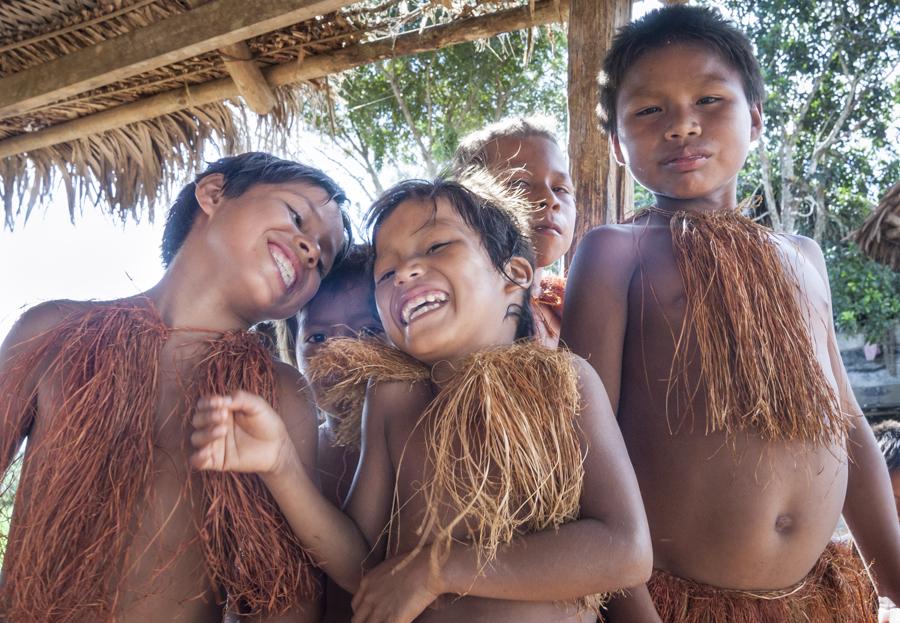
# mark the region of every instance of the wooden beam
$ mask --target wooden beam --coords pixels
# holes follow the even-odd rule
[[[320,78],[379,60],[418,53],[489,37],[501,33],[565,20],[568,12],[568,0],[537,0],[533,14],[526,6],[407,33],[396,37],[346,48],[330,54],[308,57],[301,62],[288,63],[267,68],[263,73],[269,85],[275,87]],[[22,134],[0,141],[0,158],[6,157],[74,140],[181,110],[235,97],[239,93],[233,80],[225,78],[190,87],[165,92],[148,98],[34,132]]]
[[[605,52],[609,47],[617,29],[630,21],[632,0],[571,0],[568,37],[569,115],[569,154],[578,208],[578,220],[572,248],[565,260],[570,263],[577,243],[588,230],[602,224],[617,222],[633,206],[633,183],[628,172],[616,164],[606,135],[601,132],[596,110],[599,102],[598,77]]]
[[[245,41],[220,48],[220,53],[227,69],[241,96],[249,108],[258,115],[265,115],[272,111],[276,103],[275,95],[266,80],[259,67],[253,59],[251,51]]]
[[[108,40],[0,79],[0,118],[11,117],[92,89],[116,82],[141,73],[174,63],[287,26],[305,21],[352,3],[356,0],[271,0],[249,3],[244,0],[215,0],[185,13],[172,16],[130,33]]]

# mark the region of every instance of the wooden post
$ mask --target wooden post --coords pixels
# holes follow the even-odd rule
[[[252,54],[246,42],[241,42],[224,47],[219,50],[227,69],[241,96],[252,111],[259,115],[265,115],[272,111],[276,103],[276,98],[259,67],[253,59]]]
[[[596,110],[599,102],[597,80],[605,52],[608,48],[617,29],[630,21],[632,0],[571,0],[569,11],[568,50],[568,69],[569,147],[570,167],[576,191],[578,218],[573,245],[565,260],[569,265],[579,239],[590,229],[603,224],[616,222],[633,209],[633,183],[627,171],[615,162],[607,136],[601,132]]]

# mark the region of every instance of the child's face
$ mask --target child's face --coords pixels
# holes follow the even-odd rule
[[[207,251],[216,263],[221,281],[229,288],[227,304],[249,325],[261,320],[286,318],[294,314],[315,294],[323,275],[329,271],[343,242],[343,228],[339,208],[322,187],[299,181],[281,184],[257,184],[238,197],[225,197],[213,187],[222,176],[209,176],[198,183],[197,198],[207,219],[204,230]]]
[[[356,337],[362,335],[373,337],[383,337],[384,333],[380,320],[370,304],[372,283],[364,276],[360,276],[333,290],[320,291],[299,314],[299,333],[297,343],[297,358],[304,369],[308,360],[329,340],[336,337]]]
[[[573,184],[563,154],[555,142],[541,136],[532,136],[524,138],[502,137],[489,142],[485,150],[487,170],[496,175],[511,174],[510,184],[524,192],[526,198],[538,208],[532,217],[532,235],[536,256],[536,266],[543,267],[551,265],[568,251],[572,243],[576,218]]]
[[[894,470],[889,473],[896,507],[898,515],[898,520],[900,520],[900,470]]]
[[[411,200],[401,203],[382,223],[375,238],[375,271],[377,307],[388,337],[398,348],[425,363],[431,364],[444,360],[451,361],[493,345],[513,342],[518,319],[506,313],[511,304],[520,304],[532,278],[530,265],[523,258],[513,257],[508,264],[508,271],[519,283],[511,283],[492,264],[478,234],[467,225],[445,198],[438,198],[436,212],[431,201]]]
[[[701,46],[676,44],[646,52],[629,68],[617,97],[617,130],[612,139],[617,158],[628,165],[633,177],[657,196],[680,200],[706,200],[725,206],[735,201],[737,175],[744,163],[751,142],[759,136],[762,126],[760,106],[751,106],[747,101],[739,72],[717,54]]]

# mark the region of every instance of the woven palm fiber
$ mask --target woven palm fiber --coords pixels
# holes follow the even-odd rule
[[[652,210],[668,216],[676,262],[682,278],[687,305],[684,322],[676,338],[676,351],[669,380],[669,395],[674,398],[682,417],[691,415],[693,396],[699,391],[706,392],[706,433],[722,431],[732,437],[739,431],[753,431],[766,440],[797,440],[818,445],[844,445],[849,422],[817,359],[800,301],[805,295],[796,277],[783,261],[771,231],[730,209],[701,213],[680,211],[673,214]],[[689,345],[693,339],[699,352],[700,386],[692,386],[686,371],[695,364]]]
[[[428,546],[437,565],[455,540],[453,532],[467,534],[466,543],[474,547],[483,569],[495,559],[499,547],[524,534],[554,528],[578,518],[584,474],[578,419],[580,400],[577,374],[568,353],[525,342],[474,353],[461,362],[424,411],[417,425],[424,428],[429,476],[420,489],[425,498],[425,515],[418,529],[422,541],[410,556]],[[338,375],[342,378],[331,386],[335,396],[346,396],[352,387],[363,394],[368,382],[431,382],[428,367],[388,345],[352,339],[338,339],[330,341],[315,357],[315,379]],[[597,595],[577,600],[580,606],[597,610],[607,596]]]
[[[141,298],[96,306],[70,315],[14,361],[12,371],[2,381],[2,395],[23,394],[25,380],[37,370],[45,378],[59,379],[60,396],[53,396],[56,412],[37,414],[49,422],[43,437],[27,449],[22,468],[36,491],[24,497],[20,487],[4,563],[5,582],[0,593],[4,620],[74,622],[111,620],[131,537],[152,488],[155,448],[154,437],[161,349],[171,334],[149,301]],[[203,506],[202,521],[196,526],[211,583],[249,611],[277,613],[296,605],[301,596],[311,598],[319,590],[308,558],[262,482],[254,475],[200,472],[200,492],[186,478],[180,499]],[[274,365],[259,335],[244,330],[222,334],[202,333],[197,343],[205,351],[191,378],[180,379],[185,391],[181,411],[187,432],[193,405],[200,396],[243,389],[276,401]],[[29,430],[30,407],[18,413],[4,412],[0,421],[8,423],[0,442],[0,456],[12,457],[19,438],[15,432]],[[23,396],[27,405],[34,404],[37,395]],[[6,401],[0,408],[9,411],[12,401]]]
[[[862,560],[848,543],[831,543],[804,580],[793,587],[779,591],[739,591],[718,588],[681,578],[659,570],[655,570],[647,586],[663,623],[875,623],[877,619],[877,597]]]

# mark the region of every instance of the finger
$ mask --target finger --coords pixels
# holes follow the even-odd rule
[[[205,396],[199,399],[197,403],[197,409],[218,409],[227,408],[231,402],[231,396],[227,395],[212,395],[208,396]]]
[[[254,415],[259,414],[272,409],[267,401],[255,394],[241,390],[237,390],[231,394],[229,405],[233,411],[241,411],[248,415]]]
[[[213,426],[195,430],[191,435],[190,440],[192,445],[196,448],[200,449],[214,442],[225,438],[228,428],[224,425]]]
[[[196,429],[200,429],[205,428],[223,423],[227,420],[228,410],[224,408],[213,408],[195,411],[191,419],[192,426]]]
[[[356,597],[360,594],[358,591],[351,605],[353,609],[352,623],[371,623],[370,615],[371,615],[372,606],[369,602],[369,599],[365,596],[357,600]]]
[[[199,450],[191,454],[189,460],[191,467],[197,470],[211,470],[215,469],[213,457],[213,452],[208,447]]]

